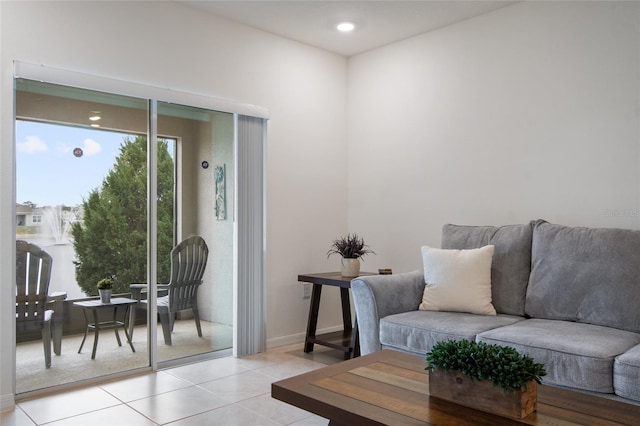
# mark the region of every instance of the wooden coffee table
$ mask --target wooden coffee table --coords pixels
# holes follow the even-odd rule
[[[536,412],[519,421],[494,415],[428,396],[428,372],[424,370],[425,360],[421,357],[390,350],[384,350],[280,381],[272,384],[272,397],[329,419],[331,425],[501,425],[521,424],[542,425],[636,425],[640,424],[640,407],[607,399],[543,385],[538,387],[538,403]]]

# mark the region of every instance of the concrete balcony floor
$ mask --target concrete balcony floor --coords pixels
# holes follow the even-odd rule
[[[42,340],[16,344],[16,393],[19,394],[49,387],[76,382],[148,366],[147,325],[136,326],[133,335],[134,354],[127,343],[123,329],[118,329],[122,346],[118,346],[114,330],[106,329],[100,331],[95,360],[91,359],[94,338],[93,331],[89,333],[80,354],[77,353],[84,334],[63,336],[61,355],[57,356],[52,352],[52,364],[49,369],[45,368]],[[171,346],[165,346],[161,327],[158,323],[158,362],[177,359],[225,349],[232,347],[232,326],[201,321],[203,337],[198,337],[193,319],[175,320]]]

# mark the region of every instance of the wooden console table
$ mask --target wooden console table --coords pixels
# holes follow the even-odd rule
[[[355,278],[341,276],[340,272],[331,272],[329,273],[318,273],[298,275],[298,282],[309,283],[313,283],[304,350],[305,353],[312,352],[315,344],[326,346],[345,352],[345,359],[356,357],[360,355],[359,347],[357,317],[353,327],[352,322],[349,292],[351,280]],[[320,335],[316,335],[317,324],[321,294],[323,285],[339,287],[341,294],[343,325],[343,331],[339,331]],[[373,273],[361,272],[360,276],[374,275]]]

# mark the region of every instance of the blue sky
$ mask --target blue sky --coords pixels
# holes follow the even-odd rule
[[[49,205],[53,206],[61,204],[72,206],[79,205],[92,189],[99,188],[104,178],[112,167],[119,152],[119,146],[127,135],[122,133],[23,121],[16,121],[16,166],[17,170],[16,199],[18,203],[30,201],[41,207]],[[72,151],[76,148],[81,148],[83,153],[81,157],[76,157]]]

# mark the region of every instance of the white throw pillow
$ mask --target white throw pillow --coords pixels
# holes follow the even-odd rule
[[[491,268],[494,246],[489,245],[476,249],[461,250],[451,249],[438,249],[425,246],[421,247],[424,267],[424,276],[426,285],[419,310],[464,312],[487,315],[497,315],[492,303],[491,288]]]

